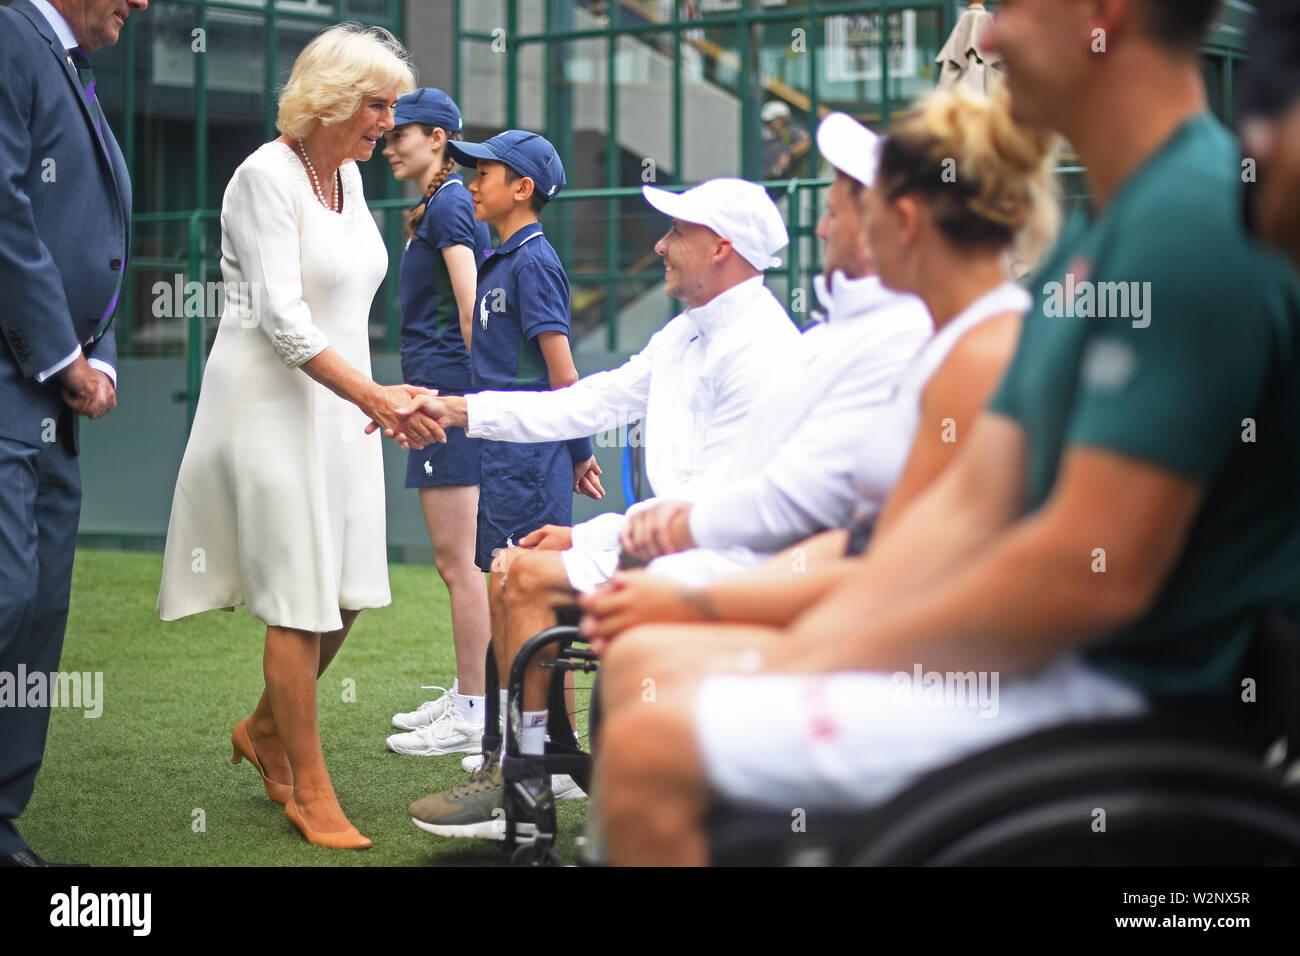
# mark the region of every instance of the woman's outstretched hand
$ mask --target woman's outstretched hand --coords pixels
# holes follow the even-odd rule
[[[405,449],[420,449],[431,443],[446,443],[446,434],[436,417],[439,404],[436,391],[404,384],[393,386],[378,386],[373,399],[365,409],[372,421],[365,427],[366,435],[382,428],[385,436],[393,438]]]

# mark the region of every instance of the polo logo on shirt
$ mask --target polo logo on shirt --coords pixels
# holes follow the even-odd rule
[[[488,327],[489,312],[505,312],[507,305],[503,288],[497,288],[485,293],[480,303],[479,314],[479,319],[482,330],[486,331]],[[489,307],[489,298],[492,302]]]

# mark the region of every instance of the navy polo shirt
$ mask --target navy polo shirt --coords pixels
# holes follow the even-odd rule
[[[426,210],[413,239],[409,239],[399,268],[399,298],[402,311],[401,362],[403,380],[407,383],[464,392],[471,387],[469,357],[460,328],[459,311],[442,249],[460,244],[474,251],[476,266],[481,266],[491,243],[487,225],[475,219],[472,200],[461,176],[450,174],[426,204]]]
[[[537,338],[542,332],[555,331],[570,335],[569,283],[557,255],[543,234],[540,222],[521,227],[495,250],[479,268],[471,360],[472,389],[550,391],[549,373]],[[591,440],[584,438],[567,442],[572,460],[577,463],[592,456]]]

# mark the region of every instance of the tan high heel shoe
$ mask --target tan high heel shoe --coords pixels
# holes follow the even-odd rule
[[[320,832],[310,829],[303,820],[299,809],[291,795],[285,804],[285,815],[293,826],[298,829],[308,842],[320,846],[335,849],[364,849],[372,846],[372,841],[363,836],[353,825],[342,831]]]
[[[275,803],[284,804],[292,797],[293,789],[292,784],[280,783],[268,778],[260,761],[257,757],[247,731],[247,717],[234,727],[231,737],[233,751],[231,763],[237,765],[242,756],[254,766],[262,778],[267,795]]]

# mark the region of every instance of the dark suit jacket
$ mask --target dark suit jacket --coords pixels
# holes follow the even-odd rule
[[[15,0],[0,9],[0,343],[0,437],[39,445],[48,440],[48,419],[64,419],[65,428],[71,413],[63,402],[57,375],[38,385],[34,376],[61,361],[93,333],[113,295],[119,269],[128,257],[131,201],[130,185],[121,150],[105,122],[101,140],[71,59],[43,15],[27,0]],[[116,368],[116,347],[111,327],[87,354]]]

